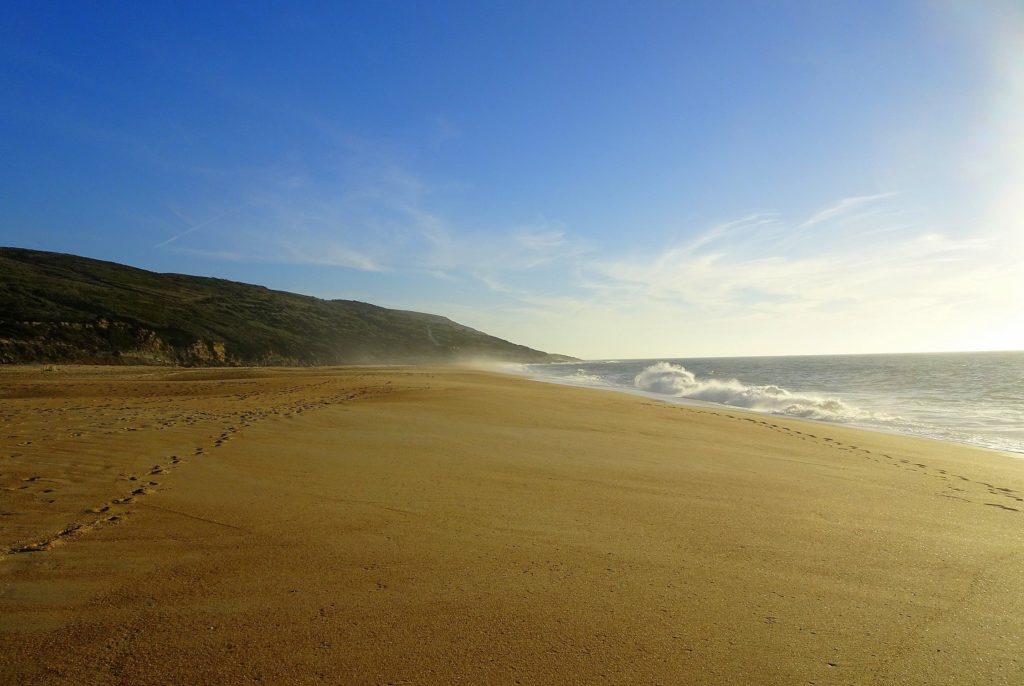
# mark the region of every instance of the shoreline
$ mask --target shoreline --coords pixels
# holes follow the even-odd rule
[[[546,383],[577,388],[610,391],[676,405],[741,412],[789,420],[802,421],[829,426],[844,426],[870,432],[935,441],[944,444],[958,445],[1001,454],[1024,460],[1024,446],[1019,450],[1010,450],[991,447],[983,444],[938,437],[921,433],[906,432],[895,429],[862,423],[852,420],[848,422],[840,422],[808,417],[799,417],[746,407],[730,405],[680,396],[674,396],[622,386],[606,385],[602,386],[571,381],[569,378],[548,377],[506,369],[491,369],[480,367],[484,371],[494,371]],[[926,355],[932,353],[906,353],[906,355]],[[540,366],[527,364],[522,367]],[[706,358],[710,359],[730,359],[728,358]]]
[[[1024,601],[1016,591],[1024,531],[1024,468],[1018,458],[995,451],[741,410],[694,407],[620,393],[602,393],[497,373],[453,368],[368,367],[323,369],[96,369],[54,373],[0,369],[0,482],[4,516],[0,518],[0,670],[18,683],[313,683],[595,683],[976,683],[1020,680],[1024,671],[1017,649],[1024,633]]]
[[[699,400],[686,398],[667,397],[652,392],[622,388],[590,386],[526,375],[520,377],[539,382],[581,389],[624,394],[670,405],[701,409],[725,413],[733,412],[794,422],[800,422],[827,427],[843,427],[869,433],[875,433],[888,436],[935,442],[941,445],[957,446],[1017,459],[1024,459],[1024,451],[1001,450],[967,442],[950,440],[919,434],[907,433],[870,426],[860,425],[854,422],[845,423],[831,422],[826,420],[793,416]]]

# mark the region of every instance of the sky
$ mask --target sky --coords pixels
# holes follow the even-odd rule
[[[431,312],[531,347],[590,359],[1024,349],[1024,4],[1010,0],[929,1],[485,2],[6,3],[0,21],[0,245],[73,253],[159,271],[214,276],[323,297]]]

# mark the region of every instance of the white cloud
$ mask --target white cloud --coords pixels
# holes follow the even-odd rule
[[[414,293],[402,304],[456,317],[467,324],[532,346],[586,356],[618,356],[769,354],[1001,347],[1013,347],[1015,318],[1024,318],[1024,261],[1002,232],[952,236],[932,228],[898,223],[907,217],[904,194],[851,195],[804,219],[789,220],[778,213],[758,213],[710,227],[658,251],[610,256],[585,247],[563,224],[543,223],[491,232],[458,227],[427,207],[425,185],[404,175],[396,183],[385,180],[334,200],[303,202],[268,193],[250,206],[267,218],[265,226],[244,213],[216,222],[219,230],[230,220],[257,226],[254,232],[228,232],[235,244],[173,248],[227,259],[324,265],[361,271],[425,277],[461,295],[442,301],[417,299]],[[476,294],[473,307],[459,301],[471,282],[479,283],[491,296]]]
[[[804,231],[805,221],[787,222],[777,215],[756,215],[713,227],[659,252],[599,258],[573,254],[559,265],[580,275],[558,295],[541,297],[534,291],[501,289],[516,296],[516,303],[498,311],[464,313],[473,325],[549,349],[591,357],[825,353],[1004,348],[1024,346],[1024,261],[1000,232],[956,237],[922,227],[893,227],[891,217],[906,213],[893,203],[894,194],[881,194],[850,203],[834,203],[830,208],[874,205],[872,212],[817,212],[813,239]]]
[[[384,271],[383,267],[370,257],[357,251],[340,244],[326,244],[318,242],[314,245],[305,245],[293,242],[283,242],[283,252],[279,260],[284,262],[346,268],[369,272],[375,272]]]
[[[500,284],[502,275],[535,270],[551,264],[579,248],[567,236],[564,225],[552,221],[499,227],[457,226],[430,207],[434,192],[429,185],[390,160],[381,148],[358,138],[334,135],[339,157],[351,156],[347,164],[321,171],[315,181],[294,169],[266,170],[261,175],[247,170],[242,198],[235,208],[227,211],[197,207],[188,214],[213,216],[195,224],[173,204],[166,205],[176,221],[191,225],[153,246],[157,249],[242,261],[330,266],[364,272],[424,274],[439,280],[474,279],[496,293],[519,293]]]
[[[155,244],[153,247],[159,249],[177,241],[182,238],[211,225],[239,211],[242,208],[237,208],[219,213],[205,220],[195,223],[191,222],[173,206],[168,207],[177,217],[190,224],[188,228],[173,235],[166,239]]]
[[[586,228],[545,220],[494,227],[460,223],[443,210],[437,190],[393,161],[384,148],[343,134],[332,138],[346,164],[309,172],[291,167],[248,177],[234,211],[192,207],[187,214],[171,208],[187,226],[155,247],[234,260],[334,266],[346,270],[430,280],[432,296],[410,293],[407,302],[391,304],[446,314],[488,332],[537,347],[586,356],[624,356],[824,353],[1024,346],[1024,233],[1021,229],[1024,176],[1024,159],[1024,125],[1012,113],[1024,110],[1024,67],[1008,64],[1001,77],[1006,85],[988,113],[1008,138],[1000,159],[1003,178],[992,186],[991,212],[954,231],[924,222],[913,208],[913,192],[848,195],[800,218],[773,211],[750,214],[705,228],[692,227],[681,241],[655,250],[616,255],[579,239]],[[187,216],[211,217],[195,224]]]
[[[835,204],[818,212],[800,224],[797,228],[804,229],[823,223],[854,212],[864,206],[893,197],[897,193],[890,192],[844,198]]]

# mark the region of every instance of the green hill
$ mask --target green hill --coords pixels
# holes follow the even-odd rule
[[[219,279],[151,272],[114,263],[69,255],[12,248],[0,248],[0,363],[92,363],[186,365],[318,365],[382,362],[437,362],[484,358],[503,361],[530,362],[566,361],[574,358],[549,354],[496,338],[436,315],[389,309],[357,301],[327,300]]]

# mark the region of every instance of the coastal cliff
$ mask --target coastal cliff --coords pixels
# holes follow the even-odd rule
[[[151,272],[119,264],[69,255],[12,248],[0,248],[0,363],[81,363],[201,366],[306,366],[379,362],[400,363],[461,361],[479,359],[519,362],[548,362],[573,360],[508,342],[436,315],[385,308],[357,301],[323,299],[219,279]]]

